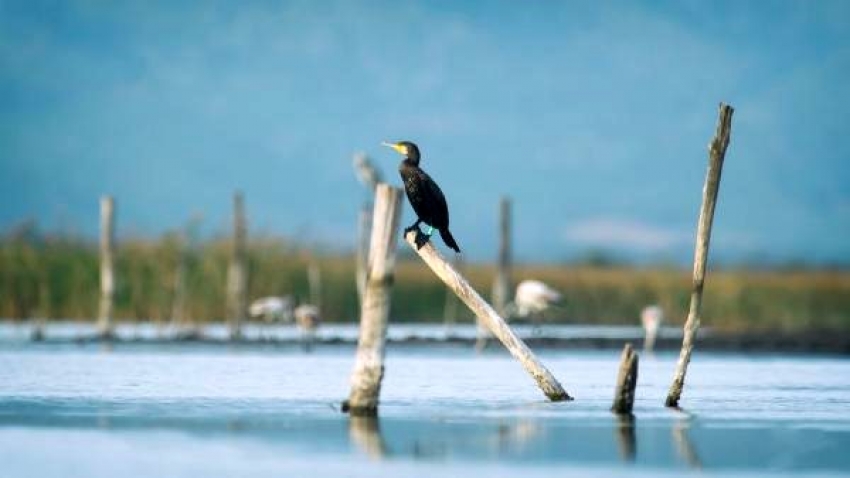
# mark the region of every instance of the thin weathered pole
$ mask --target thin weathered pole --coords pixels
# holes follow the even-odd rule
[[[572,399],[556,379],[537,358],[527,346],[510,328],[504,320],[471,286],[466,279],[443,258],[430,242],[418,249],[415,242],[416,232],[412,231],[406,234],[405,239],[411,247],[443,282],[453,291],[505,346],[535,380],[542,391],[551,401],[559,401]]]
[[[187,321],[186,312],[186,266],[188,251],[188,242],[184,234],[178,235],[176,246],[176,260],[172,285],[173,291],[171,307],[171,325],[177,327],[183,327]]]
[[[695,250],[693,276],[693,285],[688,316],[684,328],[684,338],[674,377],[666,401],[667,407],[677,407],[683,388],[686,373],[693,347],[695,337],[700,324],[702,296],[706,271],[711,230],[725,155],[730,139],[732,114],[734,110],[731,106],[721,103],[719,107],[719,114],[715,135],[709,146],[709,163],[703,190],[703,199],[699,217]]]
[[[508,197],[502,196],[499,203],[499,247],[496,266],[496,273],[493,284],[491,295],[493,306],[499,315],[506,317],[510,283],[511,249],[510,235],[511,231],[511,202]],[[486,348],[488,339],[492,337],[487,328],[480,319],[476,319],[477,327],[476,350],[480,351]]]
[[[311,253],[311,255],[308,261],[308,266],[307,270],[309,295],[311,304],[318,308],[321,312],[322,308],[322,287],[321,270],[316,260]]]
[[[45,337],[45,323],[50,314],[50,290],[46,276],[46,272],[43,272],[39,280],[39,300],[38,313],[34,321],[33,327],[31,332],[30,339],[35,342],[43,341]],[[45,266],[42,264],[42,270],[45,270]]]
[[[499,248],[497,260],[497,269],[492,291],[492,298],[494,309],[501,315],[506,315],[505,307],[508,301],[508,293],[510,285],[511,247],[510,235],[511,229],[511,202],[509,198],[504,196],[500,199],[499,210]]]
[[[356,283],[359,303],[362,306],[364,292],[365,292],[367,260],[368,258],[369,241],[371,229],[371,207],[365,204],[361,209],[358,217],[356,259]]]
[[[241,192],[235,192],[233,199],[234,210],[233,221],[233,235],[231,247],[231,256],[228,270],[227,289],[227,309],[230,338],[234,340],[241,338],[241,326],[247,311],[247,285],[246,250],[247,230],[243,196]]]
[[[394,273],[397,239],[402,206],[400,190],[383,183],[377,185],[372,225],[372,229],[366,286],[361,311],[360,330],[349,398],[343,404],[342,409],[354,415],[377,415],[380,388],[384,370],[385,340],[390,307],[390,296]]]
[[[611,409],[616,414],[626,415],[632,413],[636,387],[638,376],[638,356],[629,342],[624,347],[621,357],[616,386],[614,400]]]
[[[100,200],[100,280],[101,292],[99,305],[98,326],[98,333],[101,337],[110,338],[113,333],[113,304],[115,287],[114,266],[114,232],[115,202],[111,196],[102,196]]]

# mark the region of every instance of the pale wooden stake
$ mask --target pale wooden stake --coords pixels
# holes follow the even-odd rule
[[[499,249],[497,261],[497,269],[492,291],[492,299],[494,308],[501,316],[506,314],[505,306],[507,306],[510,283],[511,249],[510,235],[511,227],[511,200],[507,197],[500,198],[499,217]]]
[[[470,285],[466,279],[455,270],[447,260],[440,255],[430,241],[418,249],[415,242],[416,232],[412,230],[406,234],[405,239],[411,247],[446,285],[450,287],[454,292],[505,346],[535,380],[542,391],[551,401],[559,401],[572,399],[553,376],[537,358],[527,346],[510,328],[504,320]]]
[[[181,328],[185,326],[187,321],[186,312],[186,266],[188,251],[188,243],[186,234],[181,234],[178,238],[177,248],[178,248],[172,286],[173,292],[171,307],[171,322],[172,326]]]
[[[636,387],[638,376],[638,356],[633,349],[632,344],[628,343],[624,345],[617,380],[614,399],[611,409],[614,413],[625,415],[632,413]]]
[[[102,196],[100,200],[100,277],[101,293],[99,305],[98,326],[98,333],[101,337],[108,338],[113,335],[113,304],[115,288],[114,265],[114,232],[115,202],[111,196]]]
[[[690,359],[696,334],[700,324],[702,297],[712,224],[725,154],[730,140],[732,115],[734,110],[731,106],[721,103],[719,107],[719,114],[715,135],[709,146],[709,163],[703,190],[703,199],[699,217],[695,250],[693,277],[693,286],[688,317],[684,326],[684,338],[674,377],[666,401],[667,407],[677,407],[683,389],[685,376]]]
[[[308,278],[308,287],[311,304],[318,308],[320,312],[322,309],[322,289],[321,270],[316,260],[311,254],[308,261],[308,268],[307,272]]]
[[[229,332],[231,340],[237,340],[241,338],[241,326],[247,312],[247,285],[246,250],[247,230],[243,196],[241,192],[235,192],[233,199],[234,210],[233,221],[233,236],[230,262],[228,270],[227,287],[227,307]]]
[[[397,240],[401,211],[401,190],[382,183],[377,186],[373,216],[367,279],[361,313],[360,330],[349,398],[343,404],[342,409],[354,415],[377,415],[381,382],[384,370],[385,341],[390,307],[390,296],[394,272]]]
[[[492,289],[491,298],[495,310],[503,317],[507,314],[506,306],[509,301],[511,250],[510,234],[511,230],[511,200],[504,195],[500,200],[499,207],[499,249],[497,258],[496,273]],[[481,321],[477,319],[477,336],[475,348],[479,351],[485,349],[490,335],[488,329]]]
[[[50,310],[50,291],[45,272],[41,274],[41,277],[39,281],[39,304],[37,317],[34,320],[33,328],[31,332],[30,339],[35,342],[39,342],[45,340],[45,323],[49,315]],[[46,270],[46,266],[42,265],[43,270]]]

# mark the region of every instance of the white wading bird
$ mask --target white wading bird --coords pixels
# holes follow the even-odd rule
[[[656,337],[661,326],[664,321],[664,313],[660,306],[655,305],[651,305],[644,308],[641,312],[640,319],[645,332],[644,350],[650,352],[653,350]]]
[[[305,351],[310,353],[315,338],[317,329],[321,323],[321,317],[319,307],[311,304],[302,304],[295,308],[294,313],[296,324],[301,332],[301,340]]]
[[[555,303],[559,302],[562,298],[561,294],[544,283],[537,280],[523,280],[517,286],[515,294],[514,301],[508,304],[506,308],[506,315],[514,315],[520,317],[525,317],[538,318]]]
[[[321,323],[321,315],[318,307],[310,304],[302,304],[295,308],[294,313],[295,321],[299,328],[305,333],[314,333]]]
[[[274,322],[279,321],[288,323],[293,321],[293,312],[294,302],[291,296],[271,296],[259,298],[253,301],[249,307],[249,313],[252,318],[262,318],[267,322]]]

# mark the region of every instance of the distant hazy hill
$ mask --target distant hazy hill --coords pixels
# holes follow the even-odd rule
[[[0,3],[0,229],[32,216],[45,225],[95,234],[98,196],[105,191],[118,196],[120,233],[152,235],[184,224],[192,214],[202,213],[207,233],[226,229],[232,190],[244,189],[252,227],[344,247],[351,241],[363,192],[351,172],[351,154],[367,150],[393,182],[398,158],[377,145],[383,139],[411,139],[422,145],[425,166],[448,195],[455,234],[468,257],[479,259],[494,256],[497,199],[502,193],[515,197],[515,247],[519,257],[554,260],[603,249],[634,260],[661,259],[688,263],[706,160],[706,145],[713,132],[717,103],[723,99],[737,108],[718,209],[712,257],[716,259],[847,261],[850,256],[850,144],[845,130],[850,121],[848,2],[816,2],[799,15],[794,4],[722,4],[709,16],[699,6],[657,5],[481,4],[294,2],[280,7],[165,3],[94,4],[70,1],[45,8],[34,2]]]

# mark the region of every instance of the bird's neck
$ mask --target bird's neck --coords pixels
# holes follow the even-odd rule
[[[415,158],[407,157],[402,161],[402,167],[407,167],[418,168],[419,162],[419,158]]]

